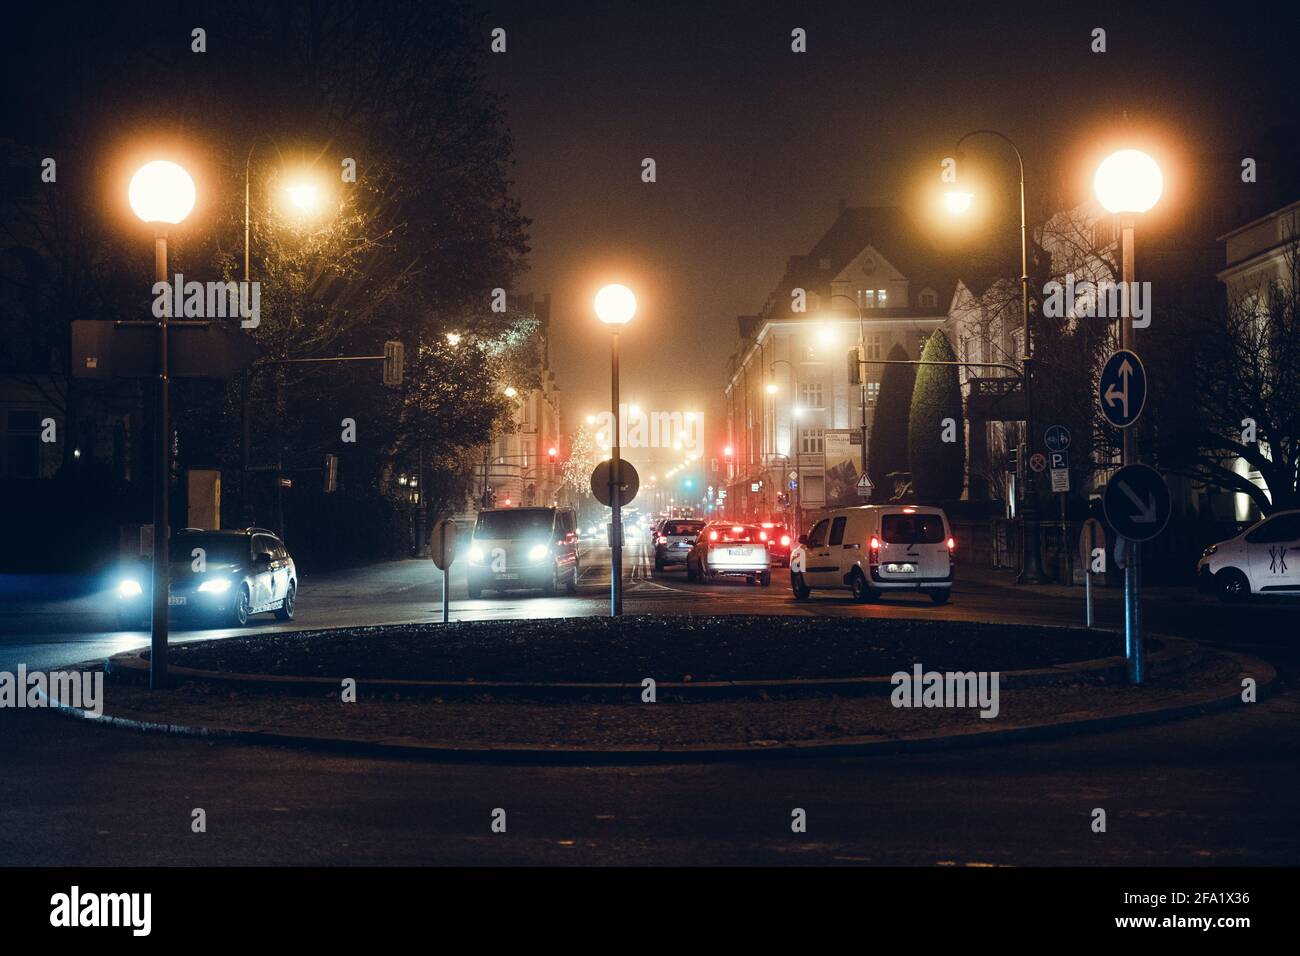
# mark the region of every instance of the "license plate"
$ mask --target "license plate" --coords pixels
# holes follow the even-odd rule
[[[169,596],[168,602],[170,606],[184,606],[187,602],[187,597],[182,595],[180,596]]]
[[[885,571],[891,573],[915,573],[917,569],[915,564],[909,563],[887,563],[884,568]]]
[[[686,542],[677,542],[675,545],[676,548],[681,549],[687,549],[691,546]]]
[[[753,553],[752,549],[746,548],[729,548],[726,553],[730,556],[739,556],[748,557],[752,555]]]
[[[520,577],[518,573],[497,573],[495,576],[496,580],[516,580]]]

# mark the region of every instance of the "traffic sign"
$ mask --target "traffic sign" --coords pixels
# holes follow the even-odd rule
[[[101,320],[73,320],[71,341],[73,377],[93,379],[126,378],[148,378],[157,376],[157,325],[149,322],[130,323]],[[168,326],[168,372],[170,377],[229,378],[253,364],[263,354],[255,340],[229,323],[210,321],[169,321]]]
[[[445,518],[435,526],[431,539],[431,557],[436,567],[440,570],[448,570],[453,562],[457,536],[457,529],[454,521]]]
[[[873,485],[865,471],[856,484],[857,494],[861,497],[869,497],[873,490]]]
[[[1041,453],[1035,453],[1029,457],[1029,468],[1036,473],[1041,473],[1047,468],[1047,458]]]
[[[1063,452],[1070,447],[1071,439],[1071,434],[1068,428],[1062,425],[1052,425],[1046,431],[1044,437],[1045,446],[1049,452]]]
[[[797,481],[799,476],[797,471],[791,470],[787,476],[790,481]]]
[[[1111,425],[1117,428],[1128,428],[1136,422],[1143,411],[1147,394],[1147,380],[1144,367],[1136,353],[1128,350],[1118,350],[1109,357],[1102,371],[1098,385],[1098,399],[1101,411]]]
[[[1050,470],[1050,476],[1051,492],[1056,493],[1068,493],[1070,489],[1069,473],[1068,469],[1060,469],[1054,468]]]
[[[1108,521],[1117,534],[1131,541],[1142,542],[1150,540],[1159,535],[1169,520],[1172,506],[1170,493],[1164,478],[1152,467],[1134,463],[1122,468],[1109,480],[1103,499],[1104,512]]]
[[[1053,470],[1064,469],[1068,470],[1069,466],[1069,457],[1067,452],[1061,451],[1054,451],[1047,454],[1048,462],[1048,467]]]
[[[610,493],[611,460],[605,460],[598,464],[592,474],[591,485],[593,495],[605,506],[611,506],[612,499]],[[620,506],[625,506],[634,500],[639,489],[639,475],[630,462],[620,459],[619,475],[621,488],[619,496]]]
[[[1096,518],[1087,518],[1081,528],[1079,540],[1079,551],[1080,565],[1088,572],[1092,565],[1093,559],[1093,551],[1097,549],[1105,550],[1106,540],[1104,528]]]

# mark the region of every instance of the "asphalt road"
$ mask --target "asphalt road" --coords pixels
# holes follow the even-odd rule
[[[1296,692],[1296,604],[1224,607],[1211,599],[1175,591],[1151,593],[1146,605],[1148,627],[1254,653],[1280,666],[1283,693],[1259,704],[1192,720],[1113,733],[932,754],[636,767],[489,765],[358,758],[128,733],[83,724],[46,712],[0,710],[0,864],[553,864],[830,863],[972,865],[1003,864],[1295,864],[1300,862],[1300,833],[1294,825],[1300,782],[1300,696]],[[1079,592],[1015,590],[990,574],[966,573],[948,606],[903,597],[868,606],[830,595],[796,604],[779,572],[769,589],[742,584],[689,585],[678,570],[656,575],[643,558],[629,562],[626,613],[760,613],[901,616],[1074,623],[1082,618]],[[439,619],[439,584],[427,562],[403,562],[303,582],[298,627]],[[94,630],[104,613],[85,601],[6,618],[0,670],[81,660],[144,643],[145,635]],[[458,577],[453,577],[453,619],[607,614],[609,575],[602,551],[585,553],[583,587],[575,598],[520,595],[469,601]],[[1118,623],[1118,595],[1101,595],[1099,623]],[[808,811],[808,833],[790,832],[794,808]],[[191,833],[191,810],[207,811],[208,832]],[[493,809],[507,810],[507,833],[490,832]],[[1092,811],[1107,810],[1107,832],[1092,832]],[[232,631],[192,631],[178,639],[218,637]],[[52,627],[35,635],[32,621]]]

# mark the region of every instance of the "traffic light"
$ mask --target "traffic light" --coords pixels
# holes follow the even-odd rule
[[[550,464],[554,465],[558,459],[558,448],[551,446],[548,451],[548,459]]]
[[[863,358],[862,351],[858,346],[854,346],[849,349],[848,356],[848,382],[852,385],[859,385],[863,384],[862,365]]]
[[[338,456],[333,454],[325,454],[324,477],[324,487],[323,489],[325,493],[334,493],[337,489]]]
[[[399,341],[386,341],[384,346],[383,376],[382,381],[385,386],[395,386],[402,383],[404,368],[404,345]]]

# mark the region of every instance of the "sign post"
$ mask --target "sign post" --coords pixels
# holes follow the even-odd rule
[[[1094,518],[1088,518],[1082,525],[1079,541],[1079,554],[1085,577],[1086,623],[1087,628],[1093,627],[1093,606],[1091,580],[1095,552],[1100,548],[1104,561],[1105,549],[1105,533],[1101,523]]]
[[[442,623],[449,623],[450,568],[453,561],[456,547],[457,529],[455,523],[449,519],[444,519],[435,526],[431,543],[431,556],[436,568],[441,570],[443,575],[442,590]]]

